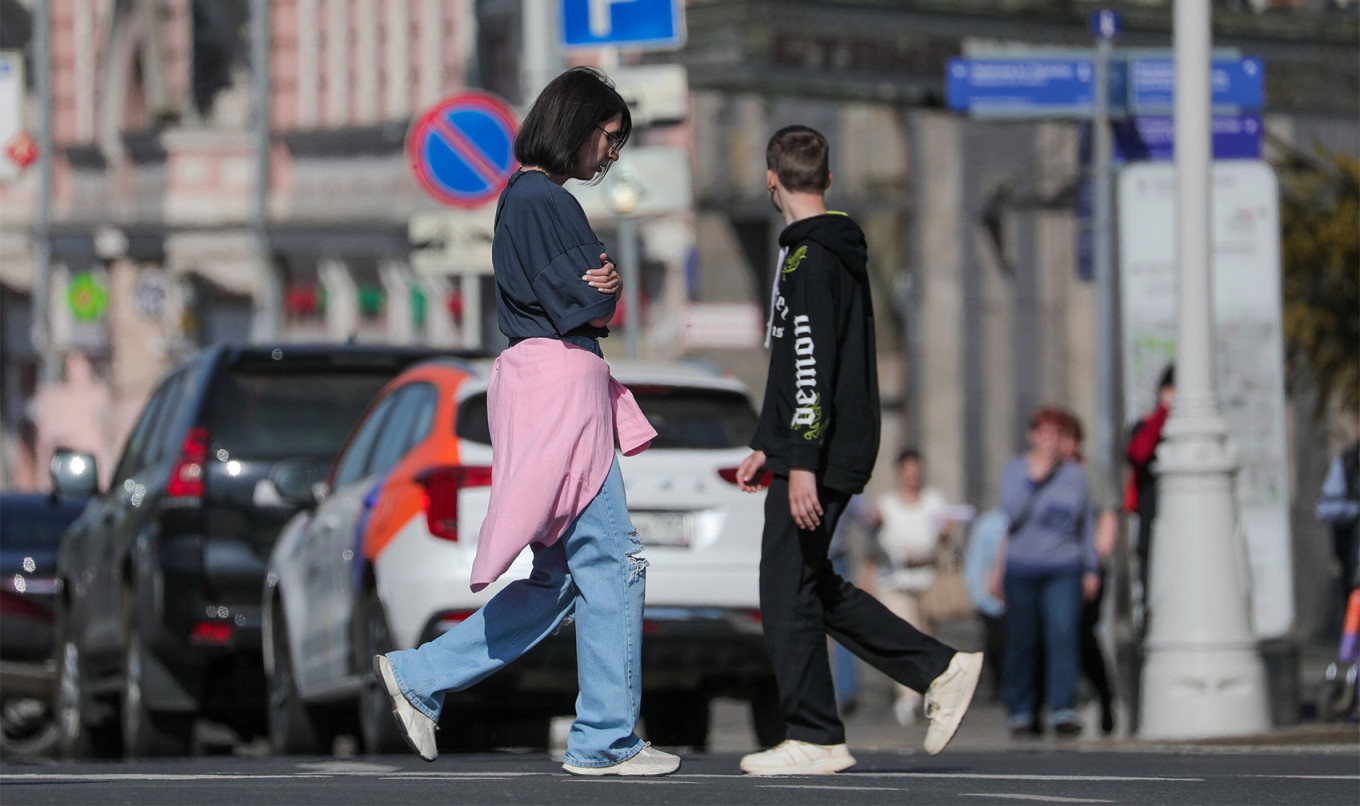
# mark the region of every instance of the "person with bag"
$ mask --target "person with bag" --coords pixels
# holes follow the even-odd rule
[[[1038,410],[1029,423],[1030,451],[1010,461],[1003,470],[999,491],[1000,505],[1011,521],[993,576],[993,593],[1005,599],[1007,658],[1004,676],[1009,728],[1016,737],[1033,734],[1037,723],[1038,693],[1036,658],[1041,645],[1045,661],[1044,680],[1051,725],[1058,736],[1076,736],[1082,729],[1075,712],[1075,694],[1079,667],[1082,602],[1093,599],[1099,586],[1099,568],[1086,477],[1080,465],[1062,456],[1061,430],[1066,422],[1063,410],[1051,407]]]
[[[875,551],[868,561],[864,579],[873,580],[873,594],[894,614],[928,635],[932,633],[934,613],[928,613],[923,604],[926,595],[938,578],[938,564],[949,537],[949,523],[945,519],[948,501],[936,488],[925,486],[923,461],[917,448],[906,448],[897,457],[897,486],[877,499],[869,518],[875,525]],[[894,715],[902,726],[915,723],[922,694],[897,682]]]
[[[856,764],[845,744],[845,727],[837,711],[826,637],[830,636],[891,678],[925,694],[925,711],[931,722],[924,743],[928,754],[939,754],[951,740],[969,707],[982,667],[982,653],[960,653],[893,615],[884,605],[834,572],[828,557],[828,544],[849,501],[868,482],[878,451],[880,422],[873,316],[864,232],[846,215],[827,211],[824,197],[831,180],[828,143],[820,133],[806,126],[790,126],[776,132],[766,147],[766,187],[786,226],[778,238],[782,250],[773,281],[768,337],[772,350],[764,400],[749,454],[737,470],[737,482],[745,492],[763,491],[765,471],[772,473],[766,498],[760,569],[760,604],[765,641],[773,664],[787,739],[774,747],[742,757],[740,769],[754,775],[831,774]]]
[[[657,776],[676,771],[681,759],[653,748],[634,733],[640,710],[642,623],[647,561],[630,519],[615,446],[628,456],[645,449],[656,435],[629,392],[611,377],[598,342],[615,310],[618,286],[613,268],[578,202],[563,186],[566,180],[590,181],[607,171],[632,133],[628,107],[602,72],[573,67],[550,82],[534,102],[515,138],[514,155],[521,166],[502,191],[496,212],[492,252],[500,328],[511,343],[495,362],[487,395],[494,468],[488,512],[482,526],[470,579],[473,592],[500,578],[526,546],[534,552],[532,574],[503,588],[482,608],[430,643],[374,657],[375,672],[387,691],[408,744],[427,762],[436,759],[435,729],[446,693],[470,687],[527,652],[570,616],[576,621],[579,692],[562,768],[573,775]],[[604,260],[605,283],[591,270]]]

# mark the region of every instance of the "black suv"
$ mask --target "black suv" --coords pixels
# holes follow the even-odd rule
[[[266,710],[261,656],[260,613],[266,561],[279,530],[309,497],[372,396],[407,366],[441,351],[419,348],[281,345],[212,347],[177,366],[158,385],[132,431],[106,491],[62,490],[96,494],[63,538],[57,571],[62,591],[57,607],[58,680],[56,706],[62,749],[67,756],[124,754],[131,756],[182,754],[191,751],[195,721],[201,716],[233,728],[243,738],[263,733]],[[55,461],[94,462],[93,456],[60,454]]]

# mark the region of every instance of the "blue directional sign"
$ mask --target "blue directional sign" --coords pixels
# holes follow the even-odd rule
[[[685,31],[682,0],[561,0],[562,43],[565,48],[591,48],[603,46],[623,46],[645,48],[678,48],[685,43]]]
[[[979,117],[1063,117],[1078,118],[1089,117],[1094,107],[1094,66],[1091,58],[1011,58],[951,59],[948,65],[947,98],[949,107]],[[1112,62],[1110,88],[1111,108],[1122,109],[1125,90],[1124,73]]]
[[[1213,59],[1211,66],[1212,90],[1212,103],[1215,108],[1259,109],[1264,105],[1263,64],[1259,58],[1249,57],[1237,59]],[[1136,58],[1129,61],[1128,74],[1128,104],[1131,112],[1136,114],[1170,112],[1174,104],[1175,64],[1172,58]]]
[[[1107,39],[1112,39],[1118,35],[1122,29],[1122,15],[1117,11],[1109,9],[1101,9],[1090,13],[1088,20],[1088,26],[1091,34]]]
[[[1094,110],[1094,62],[1089,56],[1066,57],[990,57],[949,60],[946,84],[948,107],[981,118],[1090,118]],[[1159,57],[1126,57],[1116,53],[1109,66],[1109,105],[1112,116],[1169,114],[1173,109],[1175,77],[1174,59]],[[1263,107],[1263,63],[1256,57],[1214,59],[1212,65],[1212,100],[1215,111],[1225,114]]]
[[[947,95],[949,108],[980,114],[998,114],[1013,110],[1031,114],[1050,113],[1056,115],[1068,114],[1091,108],[1094,72],[1088,59],[951,59],[948,65]]]
[[[1116,163],[1138,160],[1168,161],[1174,159],[1174,119],[1169,116],[1141,116],[1115,122],[1112,127],[1113,158]],[[1260,112],[1248,112],[1235,115],[1213,115],[1211,122],[1211,146],[1214,159],[1260,159],[1262,152],[1264,128]]]
[[[411,127],[407,141],[407,158],[417,180],[432,197],[445,204],[458,207],[477,207],[495,197],[501,190],[516,167],[513,151],[516,123],[511,109],[498,97],[482,92],[465,92],[442,101],[419,118]]]

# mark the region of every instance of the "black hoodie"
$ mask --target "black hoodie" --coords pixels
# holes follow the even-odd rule
[[[872,303],[867,272],[867,245],[861,228],[845,214],[827,213],[794,222],[782,231],[779,241],[785,252],[776,280],[770,322],[771,358],[763,406],[751,447],[767,454],[767,469],[784,475],[792,468],[815,470],[820,484],[849,493],[860,493],[871,474],[879,445],[880,415]]]

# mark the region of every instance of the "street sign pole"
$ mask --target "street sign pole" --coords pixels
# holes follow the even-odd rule
[[[33,225],[33,275],[31,339],[39,360],[38,375],[39,383],[53,383],[60,379],[59,357],[53,343],[51,323],[51,251],[50,214],[53,177],[53,143],[52,130],[53,98],[51,77],[50,18],[49,4],[43,2],[35,7],[33,36],[34,52],[33,65],[38,117],[38,145],[37,184]]]
[[[521,0],[521,24],[524,43],[521,76],[521,108],[526,112],[539,93],[564,67],[558,32],[561,26],[560,15],[561,0]]]
[[[1122,421],[1116,393],[1116,379],[1120,377],[1116,370],[1117,308],[1115,296],[1117,287],[1114,276],[1111,180],[1111,133],[1109,99],[1109,78],[1112,41],[1118,30],[1118,15],[1108,9],[1092,13],[1096,42],[1093,135],[1091,160],[1094,230],[1093,236],[1094,268],[1097,289],[1097,357],[1096,421],[1094,431],[1096,454],[1103,466],[1097,470],[1107,474],[1117,490],[1116,472],[1120,466],[1115,451],[1115,427]]]
[[[1097,308],[1095,327],[1096,355],[1095,421],[1092,436],[1096,465],[1091,471],[1105,475],[1107,489],[1121,490],[1118,430],[1123,419],[1120,390],[1119,349],[1118,286],[1113,258],[1114,236],[1112,223],[1110,77],[1113,38],[1119,31],[1119,14],[1109,10],[1098,10],[1091,14],[1091,27],[1095,37],[1094,81],[1091,166],[1093,229],[1092,235],[1093,271],[1096,286]],[[1109,574],[1117,617],[1125,618],[1130,608],[1118,606],[1127,602],[1127,566],[1122,563]],[[1111,639],[1116,658],[1126,648]],[[1107,630],[1113,631],[1113,620],[1105,619]],[[1128,553],[1123,552],[1110,559],[1117,562]],[[1116,669],[1128,668],[1129,664],[1117,663]]]
[[[251,330],[253,340],[260,342],[277,341],[281,332],[283,291],[281,278],[274,264],[268,231],[271,152],[272,99],[270,70],[271,58],[271,4],[263,0],[252,0],[250,7],[252,114],[252,140],[254,155],[251,232],[259,263],[260,290]]]
[[[1176,154],[1179,287],[1176,396],[1157,455],[1158,517],[1154,525],[1149,582],[1151,590],[1146,663],[1142,677],[1142,736],[1173,739],[1256,734],[1269,728],[1264,665],[1256,648],[1249,617],[1250,582],[1234,490],[1239,461],[1227,435],[1214,384],[1215,359],[1210,228],[1210,9],[1202,0],[1176,0],[1174,14]]]

